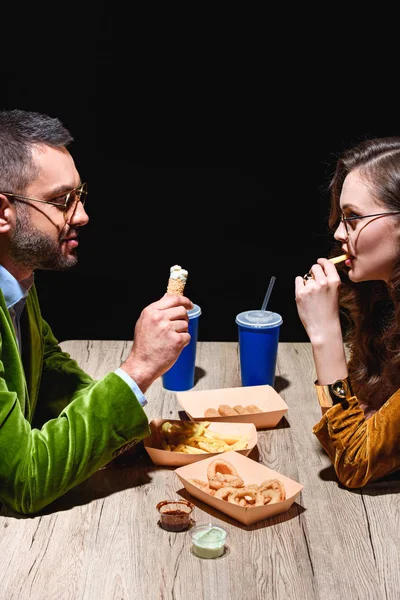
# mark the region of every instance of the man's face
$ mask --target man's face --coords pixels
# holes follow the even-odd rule
[[[15,225],[10,235],[8,248],[10,256],[16,264],[32,271],[36,269],[59,270],[67,269],[75,265],[77,261],[78,231],[81,226],[86,225],[89,219],[82,204],[78,203],[75,211],[66,222],[64,214],[60,207],[31,201],[15,201]],[[34,159],[40,170],[40,176],[24,191],[24,196],[41,200],[53,200],[65,193],[77,187],[81,182],[73,160],[69,152],[65,149],[55,149],[44,146],[34,151]]]

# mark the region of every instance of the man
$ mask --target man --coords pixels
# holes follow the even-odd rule
[[[122,365],[99,381],[92,380],[67,353],[62,352],[48,324],[42,319],[33,274],[38,269],[67,269],[76,265],[79,230],[89,221],[84,205],[87,193],[86,184],[82,182],[67,146],[74,139],[58,119],[32,112],[12,110],[0,112],[0,501],[15,511],[24,514],[33,514],[78,484],[149,433],[148,421],[143,408],[146,403],[145,393],[152,382],[170,368],[189,341],[187,310],[194,306],[186,296],[166,295],[143,310],[136,324],[131,352]]]

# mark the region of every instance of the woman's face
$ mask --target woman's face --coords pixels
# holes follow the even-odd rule
[[[351,281],[358,282],[373,280],[382,280],[387,282],[391,279],[394,261],[398,258],[400,231],[400,214],[388,215],[390,210],[377,202],[370,190],[370,185],[367,180],[363,178],[359,171],[355,170],[346,175],[340,198],[340,205],[344,218],[351,217],[361,217],[378,213],[385,213],[384,215],[368,217],[341,222],[334,234],[335,239],[342,243],[343,251],[349,254],[351,258],[345,263],[349,270],[348,275]]]

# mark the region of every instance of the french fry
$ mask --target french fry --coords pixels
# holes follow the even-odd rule
[[[328,260],[334,264],[337,264],[344,261],[348,258],[348,254],[344,254],[342,255],[328,259]]]
[[[173,452],[184,452],[186,446],[183,444],[179,444],[179,445],[171,447]]]
[[[238,450],[242,450],[246,448],[247,446],[247,439],[244,435],[243,437],[230,447],[230,448],[228,449],[237,451]]]
[[[240,438],[241,440],[241,436],[235,436],[213,432],[209,432],[205,435],[212,437],[213,439],[217,439],[223,441],[227,444],[230,445],[236,443]]]
[[[188,445],[181,444],[174,449],[173,452],[180,452],[188,454],[202,454],[207,452],[201,449]]]
[[[246,436],[231,435],[218,433],[207,429],[211,423],[207,421],[197,422],[184,422],[171,424],[169,421],[165,421],[156,433],[161,448],[164,450],[189,454],[218,453],[231,450],[239,450],[247,448],[248,440]]]
[[[213,453],[222,451],[224,450],[216,449],[214,445],[201,441],[199,443],[199,447],[209,453]]]
[[[215,449],[212,451],[216,452],[220,452],[230,450],[231,446],[220,440],[216,440],[210,439],[209,440],[199,443],[202,443],[209,447]]]
[[[192,454],[206,454],[207,452],[206,450],[199,448],[194,447],[187,445],[185,451],[185,453]]]
[[[171,450],[171,448],[170,443],[169,445],[161,435],[160,442],[160,444],[163,450]]]

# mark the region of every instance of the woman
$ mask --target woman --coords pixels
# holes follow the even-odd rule
[[[337,254],[346,253],[349,258],[336,266],[326,258],[319,258],[307,275],[295,279],[296,298],[298,313],[311,342],[317,377],[315,386],[324,417],[312,430],[330,457],[340,482],[348,488],[357,488],[400,469],[400,136],[368,140],[345,152],[338,162],[330,185],[331,205],[329,224],[338,243]]]

